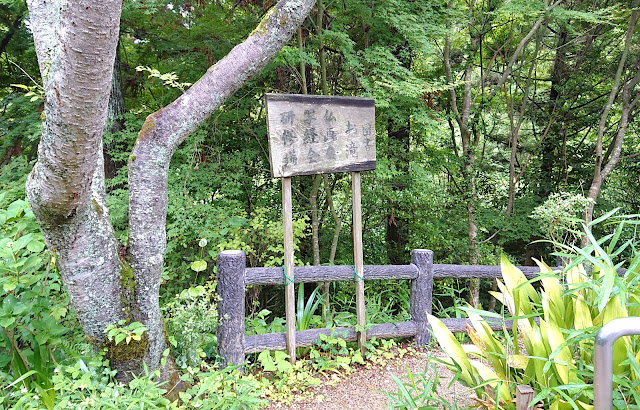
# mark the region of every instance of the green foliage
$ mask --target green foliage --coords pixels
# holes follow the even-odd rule
[[[218,325],[218,315],[217,306],[218,296],[216,292],[216,281],[211,281],[202,286],[191,287],[174,296],[162,309],[169,341],[173,347],[177,365],[183,368],[190,367],[197,367],[203,359],[215,357],[217,342],[215,333]]]
[[[198,373],[196,379],[188,373],[183,376],[183,380],[193,384],[197,379],[197,384],[183,392],[179,393],[180,398],[185,404],[184,408],[212,409],[251,409],[264,407],[268,402],[262,398],[264,385],[251,375],[240,375],[233,366],[222,369],[215,369],[205,366],[207,371]]]
[[[41,118],[42,92],[41,88],[28,86],[20,84],[14,84],[10,93],[4,96],[0,93],[1,98],[0,103],[1,110],[0,111],[0,160],[4,160],[6,155],[16,156],[22,153],[31,157],[35,156],[37,143],[39,142],[41,130]]]
[[[264,371],[271,372],[276,372],[281,374],[285,374],[289,373],[293,371],[293,367],[289,361],[290,356],[281,351],[272,351],[265,350],[258,355],[258,363],[263,367]]]
[[[87,359],[79,358],[68,364],[62,364],[57,367],[51,377],[51,390],[56,396],[55,408],[67,409],[106,408],[176,408],[176,406],[163,397],[164,390],[148,377],[135,378],[125,385],[115,381],[115,371],[109,369],[108,363],[101,354]],[[40,409],[39,401],[41,397],[38,392],[32,392],[15,390],[4,397],[7,405],[15,409]]]
[[[299,284],[298,288],[296,316],[296,330],[305,330],[317,327],[322,324],[322,320],[320,316],[314,314],[323,301],[322,297],[320,297],[320,292],[322,288],[322,285],[317,285],[305,303],[304,292],[304,284]]]
[[[185,92],[187,88],[191,86],[191,83],[180,83],[178,80],[178,76],[173,72],[162,74],[156,69],[148,67],[138,66],[135,70],[141,72],[145,71],[149,73],[148,78],[150,80],[157,78],[166,86],[179,89],[180,91]]]
[[[440,384],[438,373],[435,363],[428,363],[423,373],[414,374],[407,367],[407,375],[401,379],[392,374],[392,377],[397,387],[397,391],[393,392],[385,391],[390,409],[404,409],[408,410],[413,409],[429,410],[446,409],[458,409],[457,403],[449,403],[437,393],[436,389]]]
[[[275,333],[284,331],[286,325],[284,318],[276,317],[268,324],[267,319],[272,312],[264,308],[253,317],[245,317],[245,328],[247,334],[256,334]]]
[[[530,216],[539,222],[544,233],[552,242],[568,245],[573,245],[582,237],[581,225],[584,221],[582,218],[582,214],[591,201],[581,195],[564,192],[551,194],[544,203],[534,209]]]
[[[13,202],[17,200],[23,200],[25,195],[25,185],[28,174],[32,168],[32,164],[28,163],[27,158],[21,155],[14,158],[8,162],[5,166],[1,168],[0,177],[0,192],[2,193],[0,196],[0,209],[5,209]]]
[[[485,318],[502,318],[498,315],[469,308],[465,310],[472,324],[468,332],[474,346],[462,346],[441,322],[431,315],[429,319],[437,340],[449,357],[444,363],[454,369],[462,382],[475,390],[481,400],[493,408],[515,408],[515,386],[521,384],[530,385],[536,393],[534,400],[551,409],[592,409],[590,403],[593,397],[593,340],[600,327],[613,319],[638,315],[636,304],[640,299],[637,283],[640,279],[640,258],[631,240],[620,245],[619,240],[624,222],[612,233],[597,240],[586,230],[592,244],[583,249],[574,248],[576,253],[564,255],[573,258],[563,273],[551,270],[546,264],[540,262],[541,274],[537,279],[529,280],[503,256],[502,261],[503,282],[497,282],[501,292],[492,293],[508,310],[514,326],[501,335],[490,330]],[[632,408],[640,403],[637,361],[640,356],[640,341],[626,337],[614,344],[615,408]],[[615,261],[628,246],[635,250],[630,260]],[[623,276],[619,276],[616,269],[626,265],[627,269]],[[535,280],[540,282],[541,290],[539,295],[532,284]],[[637,224],[637,218],[626,222]]]
[[[144,325],[139,322],[132,322],[127,324],[128,320],[122,320],[118,321],[117,325],[108,325],[103,332],[106,333],[107,340],[113,341],[116,346],[124,340],[128,345],[131,341],[141,341],[143,333],[148,330]]]
[[[0,297],[2,301],[0,305],[0,379],[16,389],[22,388],[39,395],[42,405],[52,409],[55,398],[50,379],[51,373],[57,361],[61,360],[64,356],[61,350],[64,335],[70,331],[63,321],[67,315],[68,297],[61,292],[61,280],[55,268],[55,257],[45,250],[44,241],[27,202],[23,200],[16,200],[0,211]],[[5,194],[3,192],[0,196],[0,204]]]

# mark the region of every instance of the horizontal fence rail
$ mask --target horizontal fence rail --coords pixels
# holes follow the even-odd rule
[[[294,267],[294,282],[299,283],[344,281],[354,281],[354,266],[336,265],[331,266],[316,266]],[[414,265],[388,265],[384,266],[374,265],[364,265],[364,280],[368,281],[372,280],[395,279],[416,279],[418,276],[418,268]],[[269,268],[247,268],[245,271],[245,285],[276,285],[284,283],[283,268],[279,267],[273,267]]]
[[[320,334],[342,338],[347,342],[356,341],[357,333],[354,327],[338,327],[334,328],[323,328],[300,331],[296,332],[296,347],[306,347],[313,346],[319,339]],[[367,337],[382,339],[415,337],[417,333],[417,327],[415,322],[411,321],[406,322],[388,323],[373,325],[367,329]],[[264,350],[284,350],[286,347],[285,332],[256,335],[245,335],[245,354],[259,353]],[[470,320],[463,318],[455,319],[442,319],[442,322],[453,332],[465,332],[468,326],[472,325]],[[512,321],[502,321],[490,318],[486,318],[487,322],[492,330],[499,331],[505,328],[510,329],[513,325]]]
[[[354,272],[352,266],[336,265],[334,266],[316,266],[294,267],[294,283],[300,283],[343,281],[354,281]],[[501,277],[501,271],[500,266],[484,265],[469,265],[433,264],[433,279],[456,278],[471,278],[492,279]],[[364,265],[364,281],[392,279],[401,279],[412,280],[418,278],[418,268],[414,265]],[[284,283],[283,270],[280,266],[267,268],[246,268],[245,273],[245,285],[279,285]],[[539,267],[521,266],[519,268],[529,280],[539,275]]]

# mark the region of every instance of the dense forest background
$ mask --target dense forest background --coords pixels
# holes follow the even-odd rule
[[[282,266],[281,182],[270,178],[264,102],[266,92],[374,97],[376,104],[377,169],[363,174],[364,259],[366,264],[405,264],[413,247],[433,249],[436,263],[495,264],[502,251],[519,264],[531,264],[531,257],[549,258],[553,248],[544,238],[578,245],[580,220],[588,221],[618,207],[628,214],[640,212],[640,138],[636,118],[640,93],[640,40],[636,28],[638,2],[591,0],[459,0],[417,1],[395,0],[319,0],[292,43],[218,110],[175,154],[171,164],[163,293],[166,298],[213,275],[216,253],[225,249],[244,249],[251,266]],[[125,254],[127,250],[127,159],[146,116],[171,102],[252,31],[274,1],[266,0],[169,1],[131,0],[125,1],[104,146],[109,210]],[[0,1],[0,167],[0,209],[24,196],[24,182],[36,158],[44,98],[25,3],[20,0]],[[294,222],[297,264],[352,264],[350,179],[348,173],[294,178]],[[278,295],[256,289],[250,292],[254,312],[276,304]],[[454,290],[478,304],[478,283],[473,281]],[[382,290],[385,284],[367,284]]]

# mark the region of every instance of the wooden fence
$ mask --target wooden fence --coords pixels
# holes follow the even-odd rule
[[[239,365],[245,361],[245,355],[266,350],[286,350],[286,333],[274,333],[258,335],[245,335],[245,287],[249,285],[284,285],[283,268],[246,268],[246,255],[241,251],[231,250],[219,252],[217,262],[218,292],[221,298],[217,305],[220,321],[217,332],[219,353],[226,363]],[[407,265],[390,265],[386,266],[364,265],[364,280],[400,279],[411,280],[410,307],[411,321],[373,325],[365,330],[367,338],[403,338],[414,337],[417,345],[426,345],[430,340],[427,318],[427,313],[432,313],[432,300],[433,280],[445,278],[484,278],[488,279],[501,277],[500,266],[433,264],[433,252],[429,250],[413,250],[411,254],[411,263]],[[339,281],[354,281],[354,270],[352,266],[309,266],[294,268],[294,279],[296,283]],[[312,346],[321,334],[338,336],[348,341],[356,341],[357,333],[354,327],[303,330],[296,332],[296,347]],[[453,332],[462,332],[466,330],[467,319],[443,319],[444,324]],[[519,267],[528,278],[538,277],[539,267]],[[495,330],[503,329],[503,321],[489,321],[490,327]]]

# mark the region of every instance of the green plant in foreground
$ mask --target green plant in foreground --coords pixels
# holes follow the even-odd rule
[[[529,280],[503,256],[501,264],[503,280],[498,282],[500,292],[492,293],[509,311],[514,325],[500,334],[492,331],[484,317],[502,318],[498,315],[469,308],[465,309],[472,324],[467,330],[474,345],[462,346],[440,320],[430,315],[429,320],[436,338],[448,357],[443,363],[456,371],[460,381],[474,389],[480,401],[489,408],[514,409],[516,385],[523,384],[531,386],[536,393],[533,402],[553,410],[576,409],[592,410],[593,393],[593,341],[596,333],[602,325],[616,318],[640,315],[640,256],[636,251],[622,277],[616,271],[623,263],[614,264],[613,259],[632,244],[628,242],[617,248],[617,242],[624,224],[620,224],[616,232],[597,241],[587,230],[591,245],[583,249],[576,249],[577,253],[562,274],[539,262],[541,273],[539,277]],[[640,403],[640,341],[626,336],[614,344],[614,404],[616,408],[637,408]],[[533,283],[540,281],[540,294],[534,288]],[[583,263],[588,263],[592,273],[587,273]]]
[[[70,330],[60,322],[67,316],[68,298],[61,291],[61,282],[55,267],[55,257],[45,250],[43,239],[32,213],[26,201],[20,199],[14,201],[4,209],[0,209],[0,385],[7,386],[0,391],[0,403],[11,400],[8,396],[11,389],[31,392],[37,396],[36,402],[50,410],[54,407],[56,397],[51,380],[51,374],[58,361],[63,360],[62,338]],[[1,193],[0,200],[1,204],[6,194]]]
[[[298,284],[297,306],[296,313],[296,330],[305,330],[310,329],[312,324],[321,324],[322,322],[320,316],[314,314],[317,310],[317,309],[324,299],[317,297],[323,285],[319,285],[314,289],[306,303],[304,301],[304,284]]]
[[[413,409],[427,410],[450,409],[458,409],[457,404],[448,402],[438,394],[436,390],[440,381],[435,363],[429,363],[425,368],[424,372],[419,374],[413,374],[407,367],[407,374],[402,380],[394,375],[391,375],[398,390],[394,393],[386,391],[389,408],[406,410]]]
[[[183,368],[190,367],[198,367],[203,359],[207,357],[214,357],[217,345],[216,331],[218,323],[216,281],[211,281],[202,286],[197,286],[186,289],[173,297],[162,309],[169,341],[173,347],[177,365]]]

